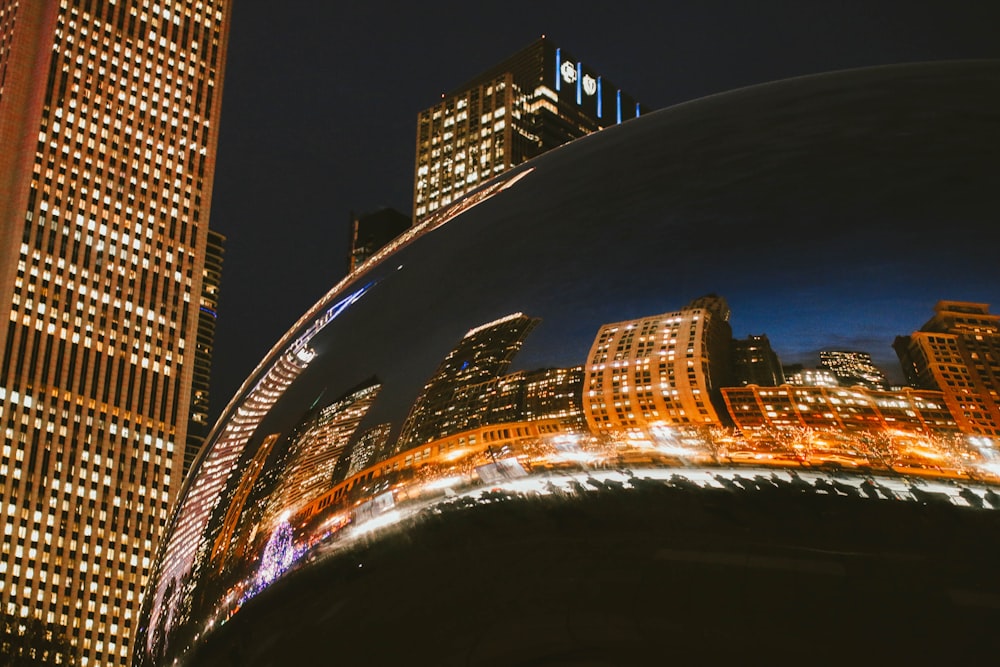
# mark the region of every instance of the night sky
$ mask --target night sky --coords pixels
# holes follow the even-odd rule
[[[795,1],[779,2],[606,2],[402,3],[313,0],[284,4],[254,0],[237,1],[231,29],[211,225],[228,237],[213,369],[212,412],[216,416],[246,376],[290,325],[346,272],[349,214],[390,206],[410,212],[416,114],[450,90],[545,34],[650,108],[660,108],[734,88],[799,75],[880,64],[951,59],[1000,57],[1000,3],[985,0],[846,2]]]

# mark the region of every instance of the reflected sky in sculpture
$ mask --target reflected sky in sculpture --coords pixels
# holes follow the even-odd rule
[[[410,242],[346,280],[303,318],[249,379],[215,428],[221,435],[272,364],[335,303],[354,295],[322,329],[312,329],[297,377],[267,402],[273,406],[219,468],[208,453],[187,485],[202,505],[184,505],[144,611],[140,663],[172,653],[215,612],[212,596],[242,596],[258,578],[261,551],[291,516],[297,550],[346,522],[342,509],[374,517],[400,500],[394,476],[422,461],[440,477],[451,462],[465,482],[614,457],[620,463],[640,449],[642,465],[689,460],[699,464],[767,456],[790,466],[835,461],[916,472],[937,455],[937,474],[986,475],[993,444],[962,439],[935,396],[906,398],[942,427],[929,444],[910,432],[890,444],[865,438],[771,438],[762,450],[740,436],[665,428],[648,420],[631,429],[597,431],[593,413],[524,418],[524,405],[552,406],[544,387],[558,385],[576,392],[610,391],[585,372],[601,326],[671,313],[659,326],[694,327],[740,338],[766,332],[781,361],[815,365],[818,349],[863,349],[897,382],[903,381],[892,340],[920,328],[939,299],[1000,304],[994,247],[986,241],[996,218],[1000,149],[1000,64],[967,63],[882,68],[804,78],[736,91],[667,109],[564,146],[503,177],[488,197],[444,224],[432,222]],[[435,379],[467,377],[480,384],[451,400],[463,417],[455,422],[414,404]],[[692,422],[714,427],[728,420],[714,375],[711,403],[685,406]],[[476,431],[479,441],[455,440],[425,454],[417,445],[432,439],[421,424],[450,424],[438,437]],[[373,470],[384,465],[364,497],[347,484],[348,468]],[[321,471],[329,491],[304,497],[296,470]],[[497,446],[486,446],[484,426],[516,423],[526,431],[521,441],[501,433]],[[691,302],[706,294],[722,295],[733,313],[726,324],[722,309]],[[177,544],[182,525],[207,527],[196,543]],[[206,501],[191,489],[226,488],[218,505]],[[418,436],[396,442],[406,422]],[[298,507],[283,507],[277,498],[299,498]],[[316,444],[321,436],[338,440],[325,449]],[[541,369],[565,369],[557,379]]]
[[[991,103],[990,67],[944,82],[931,67],[906,70],[884,69],[752,88],[667,109],[652,120],[591,138],[534,162],[536,170],[511,191],[483,204],[447,228],[402,251],[385,267],[387,299],[375,294],[348,316],[366,324],[339,334],[334,345],[385,351],[384,360],[357,357],[356,379],[373,372],[386,380],[385,406],[407,406],[432,367],[468,328],[518,310],[544,319],[519,356],[516,367],[579,364],[599,324],[673,309],[706,292],[722,293],[732,306],[734,336],[766,332],[783,362],[810,361],[818,349],[865,349],[900,381],[892,339],[917,328],[938,298],[997,303],[999,294],[983,230],[995,213],[986,194],[1000,188],[1000,175],[990,166],[998,148],[982,138],[996,131],[993,118],[970,111]],[[399,346],[427,354],[398,359]],[[434,291],[430,310],[428,286],[446,284],[450,289]],[[882,76],[891,78],[896,86],[886,90]]]

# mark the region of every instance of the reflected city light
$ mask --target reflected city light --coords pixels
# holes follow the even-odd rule
[[[995,65],[894,67],[802,79],[718,96],[629,120],[513,168],[446,206],[444,185],[432,213],[334,287],[284,335],[231,400],[187,480],[144,597],[136,665],[197,664],[198,649],[264,609],[295,581],[309,581],[301,609],[325,633],[332,628],[374,627],[388,636],[397,623],[425,623],[423,603],[478,588],[481,578],[517,586],[522,578],[559,577],[567,567],[583,578],[629,568],[630,551],[608,568],[599,559],[634,537],[648,535],[641,514],[678,503],[663,540],[691,513],[736,525],[741,539],[777,545],[794,531],[779,520],[751,528],[737,509],[744,500],[770,520],[778,503],[801,503],[802,533],[817,532],[837,513],[816,498],[871,515],[876,535],[908,507],[939,506],[989,515],[1000,508],[1000,319],[987,302],[999,301],[993,249],[972,248],[960,258],[938,252],[940,239],[909,233],[921,225],[948,225],[949,234],[968,239],[995,221],[986,169],[967,165],[968,145],[981,145],[982,73]],[[684,562],[753,563],[694,546],[697,531],[657,550],[660,560],[634,590]],[[519,547],[516,530],[541,523],[544,536],[575,525],[569,559]],[[843,565],[781,553],[760,561],[762,568],[818,568],[822,576],[845,572]],[[377,602],[347,604],[337,623],[325,620],[342,608],[337,586],[355,586],[380,590]],[[851,117],[854,152],[844,164],[825,161],[845,151],[830,110]],[[392,562],[391,583],[379,589],[374,564]],[[488,614],[479,633],[492,640],[520,630],[493,630]],[[446,550],[427,556],[417,534]],[[623,531],[606,541],[591,525]],[[467,577],[423,573],[434,565]],[[335,661],[340,638],[321,651]],[[478,558],[496,558],[480,572]]]

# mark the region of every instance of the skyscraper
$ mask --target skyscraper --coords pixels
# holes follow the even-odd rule
[[[717,424],[727,418],[719,389],[729,385],[731,332],[728,306],[722,297],[710,295],[695,300],[679,311],[622,322],[605,324],[600,328],[589,353],[584,386],[583,403],[587,423],[597,432],[614,431],[658,424],[696,425]]]
[[[870,355],[866,352],[837,350],[832,352],[824,350],[819,352],[821,368],[829,369],[837,378],[838,382],[841,386],[853,386],[860,385],[871,389],[886,390],[890,387],[884,373],[874,364]]]
[[[38,619],[53,634],[69,637],[82,665],[129,663],[136,614],[159,536],[180,484],[191,399],[199,300],[202,289],[230,7],[226,0],[204,0],[198,3],[164,0],[62,0],[58,2],[0,1],[0,302],[12,304],[0,330],[0,414],[4,428],[0,490],[0,518],[4,535],[0,560],[0,612],[9,617]]]
[[[915,387],[941,390],[944,394],[944,400],[962,431],[977,435],[1000,436],[1000,315],[990,314],[987,304],[940,300],[935,307],[935,314],[920,330],[909,335],[897,337],[893,345],[899,357],[908,382]]]
[[[209,228],[199,307],[190,411],[182,474],[185,478],[203,445],[209,429],[209,397],[211,369],[224,250],[225,237]]]
[[[446,95],[435,106],[418,113],[413,214],[417,221],[456,200],[492,177],[571,140],[638,116],[645,111],[633,98],[543,36],[529,46]]]
[[[381,423],[365,431],[358,439],[351,451],[348,468],[345,474],[346,478],[352,476],[364,469],[378,452],[382,452],[388,440],[391,430],[391,423]]]
[[[348,260],[348,273],[353,271],[374,255],[379,250],[402,233],[411,226],[411,217],[391,208],[384,208],[372,213],[361,215],[351,214],[351,225],[350,254]]]

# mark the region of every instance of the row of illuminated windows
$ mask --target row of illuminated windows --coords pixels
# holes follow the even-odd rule
[[[154,348],[154,321],[152,317],[144,320],[140,308],[136,318],[122,317],[123,312],[128,313],[132,312],[132,301],[125,301],[123,311],[121,299],[115,299],[113,309],[109,305],[110,298],[101,298],[102,307],[98,309],[98,300],[91,298],[89,307],[82,298],[75,302],[76,317],[72,315],[72,309],[59,309],[60,281],[56,281],[57,288],[51,296],[52,307],[47,307],[45,294],[40,295],[36,304],[32,296],[35,290],[34,284],[28,283],[27,296],[22,305],[22,279],[20,273],[15,280],[11,319],[16,320],[15,313],[23,312],[22,323],[25,327],[32,327],[30,313],[34,312],[37,318],[34,323],[34,328],[42,330],[46,313],[49,320],[46,332],[65,340],[70,336],[69,329],[72,325],[72,343],[79,343],[82,339],[86,347],[91,347],[96,339],[98,350],[102,349],[107,338],[109,354],[113,346],[127,353],[131,347],[137,354],[141,351],[147,366],[150,360],[157,363],[164,362],[164,367],[168,368],[174,359],[174,348],[176,343],[178,351],[183,350],[185,338],[177,336],[176,323],[171,319],[168,337],[166,320],[161,309],[159,321],[155,326],[156,344]],[[178,364],[183,363],[183,353],[178,353],[175,358]],[[119,329],[123,332],[119,344],[115,345]],[[67,296],[72,295],[72,283],[70,283]],[[43,293],[48,283],[42,281]],[[95,332],[95,326],[99,321],[101,327]]]

